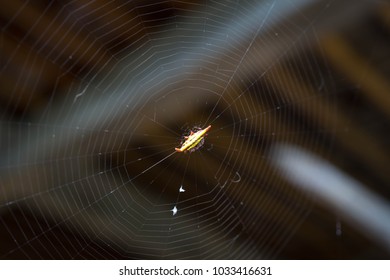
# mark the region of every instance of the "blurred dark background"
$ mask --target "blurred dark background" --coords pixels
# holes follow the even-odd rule
[[[286,142],[299,145],[323,157],[385,200],[390,201],[389,117],[390,113],[390,6],[388,1],[347,1],[264,1],[220,4],[207,1],[55,1],[17,1],[2,1],[0,12],[1,28],[0,50],[1,68],[0,96],[1,116],[0,254],[3,259],[79,258],[257,258],[300,259],[389,259],[390,253],[379,241],[369,237],[369,229],[356,227],[326,203],[311,199],[280,176],[267,160],[269,150],[274,142]],[[206,228],[220,214],[210,217],[202,212],[202,202],[216,212],[224,211],[232,217],[228,222],[239,223],[228,234],[222,234],[225,224],[213,231],[195,232],[189,249],[184,243],[170,248],[167,244],[151,245],[160,235],[151,235],[142,241],[142,228],[157,217],[156,230],[170,223],[157,205],[150,213],[149,200],[162,205],[177,200],[177,190],[166,187],[184,182],[188,186],[197,179],[199,200],[187,202],[197,215],[183,217],[183,224],[192,220]],[[213,154],[207,151],[191,155],[191,162],[185,169],[186,159],[168,159],[163,170],[154,168],[140,177],[141,172],[171,152],[169,148],[177,146],[178,135],[171,134],[181,125],[196,120],[206,121],[211,111],[214,130],[206,141],[214,144]],[[219,28],[240,34],[231,41],[231,48],[216,40],[217,55],[202,48],[202,25],[197,25],[197,18],[219,37]],[[210,59],[203,63],[168,67],[180,59],[175,47],[203,52]],[[243,187],[236,191],[233,185],[225,187],[224,194],[206,192],[217,176],[220,182],[235,175],[238,169]],[[231,243],[232,254],[203,252],[197,247],[205,239],[224,248]],[[219,197],[228,197],[226,210],[208,202]],[[106,199],[115,186],[123,186],[130,176],[134,192],[123,187]],[[264,3],[264,12],[258,17],[250,12]],[[233,25],[238,20],[249,22],[253,29]],[[265,116],[247,125],[243,120],[258,115]],[[245,210],[229,210],[230,205],[240,205],[244,200]],[[190,232],[183,227],[171,240]],[[131,89],[135,101],[122,95]],[[122,103],[120,99],[127,100],[114,110],[104,107]],[[210,164],[199,176],[201,162]],[[191,104],[185,110],[177,109],[177,104]],[[174,91],[186,87],[188,96]],[[160,188],[154,188],[153,178],[158,178]],[[157,69],[162,81],[152,78]],[[232,163],[221,169],[220,161]],[[237,11],[237,18],[224,11]],[[118,224],[111,223],[112,216],[118,218]],[[132,164],[139,158],[143,159],[139,165]],[[264,19],[264,28],[256,29]],[[216,92],[225,94],[221,101]],[[141,137],[148,134],[162,137]],[[137,201],[133,208],[128,201]]]

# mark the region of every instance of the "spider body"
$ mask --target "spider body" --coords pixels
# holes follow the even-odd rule
[[[211,126],[210,124],[209,126],[204,129],[199,130],[195,132],[191,131],[190,135],[184,137],[187,139],[183,142],[181,147],[179,148],[174,149],[178,152],[188,152],[186,151],[192,152],[196,150],[203,145],[204,141],[205,134],[210,130]]]

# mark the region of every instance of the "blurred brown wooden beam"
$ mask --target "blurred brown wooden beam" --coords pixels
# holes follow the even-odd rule
[[[386,28],[390,30],[390,3],[388,2],[384,2],[384,1],[378,5],[377,11],[379,18]]]
[[[355,84],[361,87],[365,98],[379,108],[386,115],[390,118],[390,85],[388,81],[370,65],[366,59],[358,54],[346,41],[337,35],[324,37],[322,40],[321,46],[327,56],[336,69],[337,69],[350,80],[352,84]]]
[[[57,81],[57,89],[63,85],[68,86],[73,79],[70,75],[63,73],[59,65],[53,63],[48,59],[36,52],[32,52],[30,46],[24,42],[17,42],[8,34],[4,34],[2,43],[0,47],[1,55],[8,60],[3,72],[0,76],[0,82],[3,88],[0,92],[1,96],[6,102],[8,107],[16,108],[25,113],[33,112],[39,109],[48,102],[48,96],[51,92],[54,86],[54,81]],[[60,75],[62,79],[57,79]]]
[[[98,40],[99,44],[104,45],[105,49],[109,50],[112,55],[116,56],[116,54],[131,47],[133,49],[141,45],[147,38],[145,27],[145,24],[137,12],[135,4],[131,2],[127,3],[120,3],[114,2],[98,0],[94,1],[81,0],[73,2],[69,6],[71,13],[77,16],[82,16],[84,21],[94,28],[90,28],[90,32]]]
[[[95,44],[92,38],[80,30],[79,25],[72,26],[67,22],[59,20],[58,15],[54,14],[52,10],[40,10],[38,6],[30,3],[25,5],[19,0],[3,2],[0,11],[0,15],[6,19],[12,19],[11,24],[16,26],[23,32],[22,37],[23,41],[29,42],[33,45],[32,48],[39,48],[53,61],[60,64],[68,62],[70,57],[84,68],[86,66],[99,69],[106,65],[111,59],[107,51]]]

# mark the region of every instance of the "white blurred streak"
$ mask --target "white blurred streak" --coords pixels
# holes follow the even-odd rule
[[[370,238],[379,243],[386,246],[390,251],[390,208],[388,202],[369,190],[359,182],[343,173],[334,166],[320,158],[300,148],[287,145],[278,145],[274,147],[272,154],[274,164],[278,167],[286,178],[297,187],[304,191],[317,197],[330,208],[343,215],[346,221]]]

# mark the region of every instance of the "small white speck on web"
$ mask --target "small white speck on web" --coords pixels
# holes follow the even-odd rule
[[[181,184],[179,191],[180,192],[185,192],[185,190]]]
[[[172,214],[173,216],[176,215],[177,211],[178,211],[176,206],[175,206],[169,211],[172,211]]]

